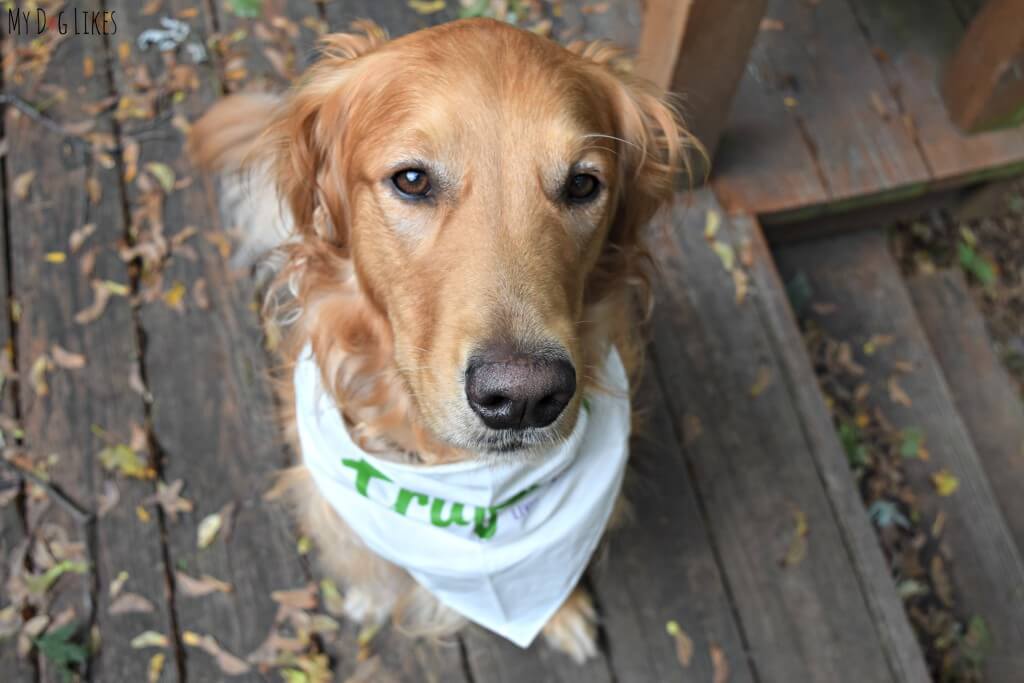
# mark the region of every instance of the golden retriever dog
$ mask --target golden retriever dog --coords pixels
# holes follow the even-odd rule
[[[671,198],[690,140],[662,92],[628,72],[614,49],[600,43],[561,45],[498,21],[472,18],[388,40],[373,24],[359,24],[355,33],[326,36],[320,60],[285,95],[237,95],[221,101],[194,126],[189,145],[199,164],[223,172],[222,190],[233,222],[246,232],[241,251],[245,259],[272,248],[273,275],[264,316],[279,329],[283,372],[279,385],[285,432],[300,455],[290,371],[305,348],[311,349],[325,386],[356,443],[381,457],[428,468],[470,460],[527,462],[574,431],[585,392],[598,389],[595,370],[613,343],[630,373],[639,366],[639,330],[649,297],[644,225]],[[407,572],[369,550],[338,514],[301,464],[284,473],[277,487],[292,503],[303,531],[316,543],[324,571],[343,582],[347,616],[366,625],[391,620],[410,634],[439,636],[454,633],[466,620],[421,587]],[[578,586],[541,631],[551,645],[580,661],[596,653],[596,615],[585,589]]]

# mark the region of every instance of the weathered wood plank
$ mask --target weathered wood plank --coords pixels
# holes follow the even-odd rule
[[[1019,130],[1007,130],[981,135],[965,136],[954,126],[945,110],[941,90],[941,70],[954,51],[965,30],[951,4],[924,0],[906,0],[894,3],[883,0],[849,0],[849,4],[874,50],[890,91],[899,108],[886,114],[893,118],[908,117],[916,140],[935,179],[974,173],[990,167],[1012,163],[1024,157],[1024,134]]]
[[[601,613],[601,622],[610,665],[617,681],[715,680],[715,657],[720,655],[727,664],[733,683],[754,680],[717,561],[687,467],[680,438],[687,439],[686,425],[673,425],[661,387],[656,378],[659,369],[649,359],[647,376],[635,395],[638,416],[629,470],[624,490],[631,509],[628,522],[612,532],[589,572]],[[692,643],[692,657],[686,665],[680,662],[675,638],[666,630],[673,620]]]
[[[935,520],[941,513],[945,526],[944,537],[952,552],[952,581],[965,616],[980,616],[986,621],[994,642],[985,660],[987,681],[1015,681],[1024,665],[1024,566],[996,502],[991,487],[956,408],[940,368],[919,325],[912,304],[882,232],[862,232],[780,249],[777,253],[783,274],[789,279],[801,271],[809,281],[815,301],[836,305],[836,313],[812,317],[828,334],[858,348],[874,334],[892,335],[893,341],[877,353],[856,358],[864,366],[864,381],[875,387],[891,386],[895,362],[909,363],[914,371],[899,376],[898,383],[911,402],[894,400],[892,391],[872,391],[866,399],[869,406],[882,412],[895,429],[919,428],[924,432],[930,460],[907,459],[905,474],[926,520]],[[943,468],[957,478],[960,487],[949,497],[935,496],[932,475]]]
[[[271,630],[277,608],[271,592],[299,588],[308,582],[283,513],[269,510],[262,498],[276,469],[286,462],[266,377],[267,366],[248,277],[230,272],[221,250],[229,243],[220,223],[218,205],[211,179],[196,173],[185,157],[183,133],[164,117],[156,125],[156,133],[140,141],[139,169],[154,161],[165,164],[174,172],[175,188],[163,198],[162,217],[166,239],[185,239],[163,266],[158,298],[143,303],[138,314],[145,342],[143,362],[153,401],[151,413],[153,435],[161,450],[166,480],[184,480],[183,495],[194,502],[195,512],[168,526],[167,535],[174,568],[195,577],[206,574],[232,584],[233,592],[190,598],[177,591],[176,604],[180,629],[213,636],[226,651],[242,658],[257,649]],[[178,63],[168,55],[140,54],[131,41],[142,30],[156,26],[155,17],[143,17],[136,2],[107,3],[118,12],[119,34],[112,40],[115,53],[124,49],[130,56],[113,64],[112,77],[122,93],[145,97],[146,92],[136,90],[131,68],[145,62],[154,82],[161,83],[177,65],[179,77],[192,69],[196,80],[166,102],[167,113],[194,119],[220,95],[216,74],[209,65],[192,66],[182,50]],[[184,648],[189,680],[220,680],[224,675],[213,658],[196,647]],[[197,522],[224,509],[233,510],[222,519],[232,530],[223,529],[208,548],[197,547]],[[198,15],[186,19],[200,41],[208,18],[202,6]],[[163,4],[165,11],[178,15],[195,3],[182,0]],[[144,198],[138,182],[130,188],[129,199],[133,207]],[[256,670],[235,680],[262,680]],[[188,239],[190,225],[199,231]]]
[[[885,587],[878,553],[865,542],[863,518],[857,523],[839,517],[860,514],[844,489],[852,486],[834,438],[824,436],[831,425],[806,379],[808,361],[773,307],[784,311],[778,280],[766,276],[768,253],[751,231],[753,224],[723,222],[715,239],[732,243],[738,264],[751,263],[750,291],[741,304],[736,301],[733,276],[701,234],[708,212],[722,212],[708,191],[698,193],[689,211],[678,205],[671,219],[672,230],[658,246],[658,261],[665,274],[653,323],[655,354],[669,408],[677,424],[689,425],[690,441],[685,449],[757,676],[761,680],[922,680],[923,665],[910,653],[895,652],[908,628],[879,603],[893,599],[892,586]]]
[[[51,480],[84,508],[94,511],[104,482],[116,479],[102,469],[96,452],[115,443],[129,444],[133,426],[144,425],[143,402],[128,382],[139,357],[130,302],[123,296],[114,296],[96,321],[81,325],[73,318],[94,301],[90,278],[116,283],[126,291],[130,286],[128,269],[116,253],[126,233],[117,168],[101,165],[81,141],[74,143],[8,106],[5,120],[7,188],[28,173],[35,173],[27,192],[8,196],[13,291],[21,312],[17,333],[20,384],[19,399],[27,449],[41,462],[53,453],[55,459],[48,468]],[[171,619],[166,598],[160,532],[155,521],[143,523],[135,510],[154,492],[152,483],[116,477],[121,502],[96,522],[94,535],[52,503],[40,522],[63,526],[71,540],[87,543],[91,573],[65,576],[56,586],[50,614],[73,607],[76,621],[86,630],[93,610],[104,644],[91,663],[91,675],[98,680],[145,680],[149,653],[131,648],[128,641],[144,629],[166,632]],[[33,103],[50,102],[45,115],[69,124],[93,118],[84,108],[110,95],[103,75],[105,58],[102,36],[79,36],[62,40],[42,74],[35,75],[10,63],[5,88]],[[154,606],[154,612],[111,616],[109,584],[123,570],[129,577],[124,590],[144,595]],[[52,344],[85,356],[87,364],[77,371],[51,366],[44,375],[48,390],[42,392],[38,371],[52,353]],[[69,235],[89,222],[97,227],[78,255],[69,253]],[[98,201],[90,200],[87,191],[88,178],[95,178],[103,191]],[[60,674],[41,657],[44,680],[60,680]],[[94,271],[83,274],[84,258],[90,252],[96,257]],[[95,132],[110,133],[111,123],[105,116],[97,122]],[[162,680],[177,678],[172,656]],[[85,72],[86,57],[92,62],[95,76]],[[33,36],[19,36],[17,45],[24,47]],[[18,49],[7,41],[8,58],[20,62],[10,51]],[[57,252],[66,255],[66,262],[51,255]]]
[[[790,384],[795,406],[801,417],[806,438],[817,461],[818,468],[850,554],[850,560],[861,579],[865,600],[875,622],[895,679],[901,681],[924,681],[929,677],[926,667],[873,528],[864,512],[863,504],[850,471],[845,453],[837,440],[830,413],[817,386],[817,380],[806,353],[791,351],[803,348],[803,340],[784,287],[763,234],[749,217],[735,217],[732,221],[750,237],[753,254],[751,277],[760,295],[758,299],[765,324],[771,331],[780,353]]]
[[[1024,122],[1024,0],[988,0],[971,22],[965,35],[947,67],[943,82],[943,95],[951,117],[963,130],[974,131],[1016,126]]]
[[[1024,408],[1012,382],[994,351],[981,313],[975,305],[962,275],[956,271],[949,270],[910,278],[908,288],[920,321],[951,390],[957,410],[968,430],[1019,551],[1024,548],[1024,498],[1019,494],[1024,488]]]
[[[681,95],[685,104],[686,121],[690,130],[704,146],[709,157],[713,156],[740,80],[745,71],[753,42],[757,36],[767,0],[743,0],[725,3],[708,0],[649,0],[645,4],[643,26],[637,57],[637,71],[666,90]],[[708,171],[703,160],[695,159],[695,177],[699,181]]]
[[[517,683],[521,681],[537,681],[541,683],[610,683],[614,680],[607,660],[603,653],[581,665],[577,665],[567,656],[550,648],[541,635],[527,651],[475,625],[466,628],[463,638],[467,651],[468,662],[474,681],[501,683]]]

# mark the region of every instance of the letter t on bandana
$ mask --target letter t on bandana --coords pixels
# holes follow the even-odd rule
[[[502,464],[480,459],[432,467],[391,462],[369,454],[354,443],[334,403],[322,385],[320,372],[309,347],[300,356],[294,375],[298,428],[304,461],[321,493],[370,550],[409,572],[415,580],[452,610],[526,648],[574,589],[601,537],[621,487],[628,451],[630,416],[627,379],[618,352],[611,347],[598,380],[605,390],[586,396],[576,425],[569,438],[546,453]]]

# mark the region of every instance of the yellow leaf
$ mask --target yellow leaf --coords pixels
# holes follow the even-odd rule
[[[794,98],[790,96],[786,96],[788,97],[784,97],[783,102],[786,107],[791,109],[798,106],[798,101]]]
[[[959,480],[945,468],[931,475],[931,479],[937,492],[940,496],[949,496],[957,490],[959,486]]]
[[[750,388],[750,397],[755,398],[763,393],[770,385],[772,381],[772,374],[771,369],[765,366],[758,367],[758,369],[754,384]]]
[[[195,647],[199,645],[203,641],[200,635],[192,631],[187,630],[182,633],[182,642],[186,645]]]
[[[157,653],[151,657],[148,665],[147,676],[147,683],[158,683],[162,672],[165,660],[165,653]]]
[[[199,549],[204,549],[210,545],[215,539],[222,525],[222,516],[218,513],[214,513],[204,518],[200,523],[197,532],[197,541]]]
[[[176,174],[172,168],[166,164],[159,162],[150,162],[145,165],[145,169],[158,181],[165,194],[169,194],[173,191],[176,178]]]
[[[793,513],[795,525],[794,532],[792,537],[786,554],[781,563],[785,566],[794,566],[800,563],[806,555],[807,547],[807,537],[809,530],[806,514],[800,509],[794,507]]]
[[[712,248],[719,257],[725,270],[730,273],[733,269],[735,264],[735,253],[733,247],[725,242],[716,241],[712,244]]]
[[[175,281],[171,288],[164,293],[162,297],[167,306],[181,313],[184,309],[183,301],[186,293],[185,285],[179,281]]]
[[[409,0],[408,4],[410,8],[420,14],[432,14],[442,11],[446,8],[446,4],[445,0]]]
[[[721,218],[719,213],[713,210],[709,210],[706,215],[704,231],[704,237],[709,241],[714,241],[715,238],[721,223]]]
[[[52,264],[63,264],[66,260],[66,254],[61,251],[53,251],[51,252],[47,252],[44,257],[45,261]]]
[[[151,520],[151,516],[149,512],[143,506],[139,505],[140,506],[136,506],[135,510],[137,518],[143,523],[147,523]]]
[[[158,632],[152,631],[145,631],[130,641],[131,648],[138,649],[149,647],[167,647],[169,643],[167,636]]]
[[[27,171],[17,176],[12,184],[12,191],[16,199],[20,200],[25,199],[28,195],[35,175],[35,171]]]

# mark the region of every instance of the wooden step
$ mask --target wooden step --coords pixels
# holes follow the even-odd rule
[[[817,307],[809,309],[808,316],[831,337],[850,343],[865,374],[859,380],[871,386],[866,401],[870,409],[880,411],[897,430],[921,429],[929,459],[906,459],[905,472],[926,525],[944,524],[943,537],[952,554],[952,581],[963,618],[981,616],[991,634],[991,648],[984,661],[987,681],[1017,681],[1024,666],[1024,565],[997,503],[992,488],[921,325],[882,231],[866,231],[780,248],[775,255],[788,282],[799,275]],[[948,496],[938,496],[932,477],[943,470],[957,479],[959,487]],[[869,353],[862,350],[869,341],[877,346]]]
[[[1016,388],[993,349],[982,314],[974,302],[960,271],[944,270],[931,275],[916,276],[908,280],[908,288],[916,308],[918,317],[949,385],[958,412],[967,428],[1019,550],[1024,549],[1024,450],[1024,408]]]
[[[655,249],[662,276],[654,320],[654,354],[664,395],[693,475],[702,510],[714,543],[757,677],[769,681],[925,681],[928,675],[833,429],[785,295],[758,227],[751,219],[728,219],[707,189],[676,206]],[[737,282],[746,295],[738,303]]]

